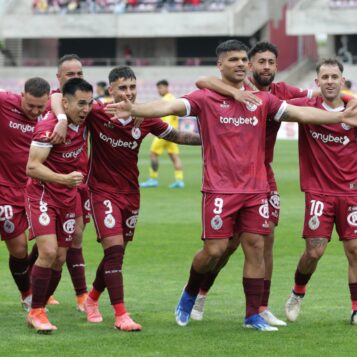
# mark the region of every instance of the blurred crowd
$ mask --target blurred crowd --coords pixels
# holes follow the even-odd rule
[[[58,13],[62,14],[71,13],[113,13],[136,12],[172,11],[208,11],[220,11],[224,9],[226,5],[235,1],[233,0],[33,0],[32,5],[33,12],[37,14],[48,13]]]
[[[357,7],[357,0],[330,0],[329,2],[330,8],[352,8]]]

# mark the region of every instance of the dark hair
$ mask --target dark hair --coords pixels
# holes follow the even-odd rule
[[[330,66],[337,66],[342,74],[344,69],[344,68],[342,63],[337,59],[331,58],[327,58],[329,59],[324,59],[318,62],[316,66],[316,70],[317,74],[319,74],[321,66],[325,65]]]
[[[124,66],[119,66],[112,69],[109,74],[108,79],[109,79],[109,83],[115,82],[117,80],[121,78],[126,79],[135,79],[136,81],[136,77],[133,70],[128,66],[122,65]]]
[[[278,57],[278,51],[277,46],[269,42],[258,42],[253,48],[252,47],[248,53],[248,55],[249,61],[255,54],[260,53],[266,52],[268,51],[274,54],[277,59]]]
[[[70,95],[75,95],[75,92],[78,90],[85,92],[93,92],[93,88],[91,84],[81,78],[71,78],[65,83],[62,89],[62,92],[63,96]]]
[[[63,56],[59,59],[58,64],[58,68],[65,62],[67,61],[76,60],[80,62],[81,62],[81,60],[79,56],[75,54],[67,54]]]
[[[223,53],[231,51],[244,51],[248,52],[249,48],[243,43],[237,40],[228,40],[224,42],[223,42],[218,45],[216,49],[216,54],[218,58],[222,53]]]
[[[38,98],[44,96],[45,94],[49,95],[50,93],[50,86],[48,82],[44,79],[39,77],[29,78],[25,83],[24,88],[24,92],[27,93],[31,94],[33,96]]]
[[[156,83],[156,86],[164,85],[165,86],[169,86],[169,82],[165,79],[164,79],[162,80],[161,80]]]
[[[104,81],[100,81],[96,83],[96,85],[103,88],[104,90],[107,86],[107,83]]]
[[[345,86],[347,89],[351,89],[352,87],[352,82],[350,80],[346,80],[345,82]]]

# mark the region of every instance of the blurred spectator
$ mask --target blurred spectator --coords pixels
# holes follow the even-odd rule
[[[341,91],[343,94],[357,98],[357,93],[353,92],[352,89],[352,82],[349,80],[345,80],[345,83],[343,89]]]
[[[124,56],[125,62],[126,65],[131,66],[132,64],[132,58],[133,54],[131,49],[127,44],[124,48],[123,52]]]
[[[343,34],[340,38],[341,46],[338,50],[337,53],[337,55],[339,58],[343,63],[352,64],[353,62],[353,58],[352,54],[348,49],[348,36],[344,35]]]
[[[104,81],[100,81],[96,83],[96,91],[97,97],[96,95],[95,99],[104,103],[108,103],[112,101],[111,97],[107,88],[107,83]]]

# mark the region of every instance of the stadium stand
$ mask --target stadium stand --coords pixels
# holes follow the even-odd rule
[[[357,8],[357,0],[330,0],[329,4],[330,8],[334,9],[343,8],[341,9],[348,8]]]

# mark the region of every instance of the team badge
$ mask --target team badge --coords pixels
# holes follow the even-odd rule
[[[84,204],[84,206],[85,210],[90,212],[91,210],[90,201],[91,200],[87,199]]]
[[[230,107],[230,106],[227,102],[223,100],[223,101],[220,105],[221,108],[225,108],[226,109]]]
[[[108,214],[104,219],[104,223],[106,227],[110,229],[114,227],[116,222],[115,219],[112,214]]]
[[[64,231],[68,234],[73,234],[75,229],[75,219],[71,219],[67,220],[67,221],[63,223],[63,227]]]
[[[46,226],[49,225],[50,221],[50,218],[48,214],[44,212],[45,213],[42,213],[39,217],[39,222],[42,226]]]
[[[311,230],[315,230],[319,228],[320,224],[320,222],[318,216],[317,217],[316,215],[311,217],[308,223],[308,225]]]
[[[137,223],[138,215],[136,215],[129,217],[126,221],[126,223],[127,227],[132,229],[135,228],[135,227]]]
[[[248,103],[247,102],[246,107],[247,109],[252,112],[256,111],[257,107],[257,106],[256,104]]]
[[[274,194],[269,197],[269,202],[272,207],[276,209],[280,209],[280,198],[279,194]]]
[[[355,212],[351,212],[347,217],[347,220],[349,224],[353,226],[357,226],[357,211],[353,211]]]
[[[218,215],[217,215],[213,217],[211,221],[211,226],[214,230],[218,230],[222,227],[223,223],[223,222],[220,216]]]
[[[132,128],[132,137],[137,140],[138,139],[141,137],[141,132],[140,128]]]
[[[269,209],[268,205],[267,200],[264,200],[264,202],[259,208],[259,214],[265,219],[269,219]]]
[[[341,127],[345,130],[346,130],[346,131],[351,129],[351,126],[345,123],[341,123]]]
[[[15,227],[14,223],[9,220],[5,220],[4,225],[4,229],[6,233],[10,234],[14,232],[15,228]]]

